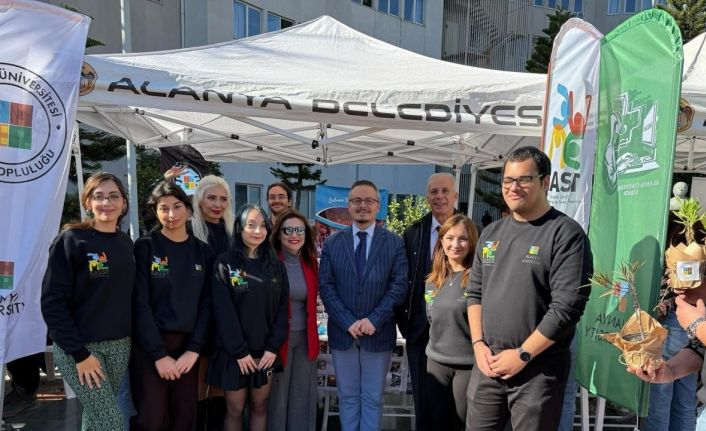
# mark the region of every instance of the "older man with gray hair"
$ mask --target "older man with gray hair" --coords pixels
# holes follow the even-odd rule
[[[416,429],[422,431],[435,428],[430,422],[428,409],[429,403],[424,398],[426,393],[425,382],[428,377],[426,369],[427,360],[425,351],[429,338],[429,327],[424,300],[425,280],[431,269],[434,246],[438,238],[438,229],[454,212],[458,194],[455,189],[455,179],[450,173],[435,173],[429,177],[427,184],[426,199],[432,211],[418,220],[405,230],[403,235],[408,263],[408,279],[409,287],[406,300],[396,311],[396,321],[402,334],[406,339],[407,355],[412,382],[416,419]]]

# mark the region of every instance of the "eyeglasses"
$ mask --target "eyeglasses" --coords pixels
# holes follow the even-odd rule
[[[360,198],[352,198],[354,199],[349,199],[349,203],[350,203],[354,206],[361,206],[364,202],[366,206],[372,206],[380,201],[376,200],[378,199],[368,198],[364,199]]]
[[[99,194],[93,195],[91,196],[91,200],[96,203],[102,204],[107,200],[112,204],[118,204],[121,200],[122,199],[122,195],[116,193],[114,194],[110,193],[112,194],[107,195]]]
[[[297,227],[293,227],[287,226],[289,227],[283,227],[281,228],[281,232],[288,236],[290,236],[296,233],[298,236],[302,236],[305,234],[306,228],[302,226]]]
[[[288,196],[284,194],[274,195],[275,194],[270,194],[268,197],[269,200],[275,201],[284,200],[288,200]]]
[[[516,178],[510,177],[503,177],[501,181],[503,189],[509,189],[515,181],[521,187],[528,187],[532,182],[534,178],[541,178],[547,175],[528,175],[526,176],[520,176]]]

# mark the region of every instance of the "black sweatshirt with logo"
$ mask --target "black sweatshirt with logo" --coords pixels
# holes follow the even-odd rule
[[[72,356],[77,363],[86,359],[91,354],[86,348],[87,343],[123,338],[131,336],[132,297],[135,275],[132,240],[124,232],[106,233],[91,229],[69,229],[59,234],[50,247],[48,263],[42,285],[41,310],[52,340],[63,350]]]
[[[528,222],[519,222],[508,216],[486,227],[481,233],[471,270],[470,284],[466,292],[468,305],[482,304],[482,323],[484,340],[493,351],[520,347],[535,329],[555,342],[545,353],[556,352],[568,349],[577,324],[584,310],[589,295],[588,278],[592,272],[592,257],[588,238],[578,223],[558,210],[552,208],[539,219]]]
[[[213,254],[209,246],[191,235],[183,242],[174,242],[157,230],[137,240],[134,249],[137,271],[134,295],[134,309],[135,339],[150,357],[155,361],[167,356],[161,334],[165,332],[177,332],[189,335],[185,348],[198,354],[206,341],[209,327],[210,309],[210,283]]]

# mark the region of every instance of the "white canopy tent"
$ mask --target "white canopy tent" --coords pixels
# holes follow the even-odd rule
[[[687,130],[680,131],[680,135],[677,139],[677,152],[675,158],[675,170],[706,171],[706,33],[703,33],[684,45],[684,63],[682,87],[682,119]]]

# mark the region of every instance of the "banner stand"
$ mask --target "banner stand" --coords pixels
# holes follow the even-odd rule
[[[2,420],[4,400],[5,388],[5,378],[6,368],[5,364],[2,364],[2,371],[0,374],[0,428],[4,428],[4,421]]]

